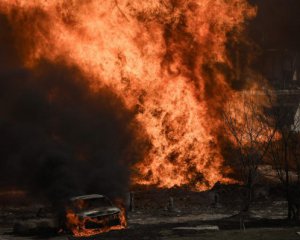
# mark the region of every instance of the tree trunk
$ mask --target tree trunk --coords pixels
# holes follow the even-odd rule
[[[292,219],[292,205],[290,200],[287,201],[288,205],[288,220],[291,221]]]
[[[292,206],[293,208],[292,203],[290,196],[289,176],[288,156],[286,155],[288,154],[287,149],[287,144],[285,144],[284,149],[284,153],[285,171],[285,182],[286,194],[286,198],[288,205],[288,220],[292,220]]]
[[[253,185],[252,172],[253,171],[249,170],[248,175],[246,187],[247,191],[247,194],[244,207],[242,211],[245,212],[249,212],[250,206],[252,201],[252,197]]]

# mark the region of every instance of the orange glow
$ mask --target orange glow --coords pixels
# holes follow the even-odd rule
[[[219,66],[225,66],[233,73],[233,67],[225,49],[229,32],[232,36],[232,41],[237,41],[241,35],[245,21],[255,15],[256,10],[248,4],[246,0],[155,0],[151,1],[141,0],[105,0],[101,1],[91,0],[87,1],[75,0],[0,0],[0,11],[8,15],[16,33],[20,35],[17,42],[26,67],[33,68],[43,58],[55,62],[62,61],[71,66],[77,66],[89,80],[93,91],[105,85],[110,87],[122,98],[129,109],[136,109],[136,118],[145,129],[152,147],[146,156],[133,166],[132,184],[156,185],[160,187],[170,187],[187,185],[196,190],[204,190],[210,188],[218,181],[231,182],[225,175],[231,170],[224,168],[218,134],[224,128],[221,111],[229,99],[234,102],[239,102],[239,97],[235,95],[224,72]]]
[[[235,133],[230,135],[231,141],[233,143],[237,146],[247,148],[251,147],[259,151],[259,148],[262,148],[261,144],[267,144],[271,141],[280,139],[280,133],[276,129],[276,124],[272,118],[266,114],[264,114],[264,109],[268,109],[272,107],[272,103],[275,102],[276,96],[267,94],[254,85],[252,86],[250,91],[244,91],[236,93],[232,96],[233,99],[236,98],[240,99],[240,101],[236,101],[229,99],[229,102],[226,106],[225,110],[227,115],[226,120],[228,124],[228,131],[230,127]]]
[[[16,198],[17,197],[22,197],[26,196],[27,193],[25,191],[21,190],[9,190],[5,191],[0,191],[0,197],[7,197],[7,196]]]

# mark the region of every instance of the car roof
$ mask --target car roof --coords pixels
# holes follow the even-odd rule
[[[84,200],[98,198],[107,198],[103,195],[97,194],[89,194],[91,195],[87,195],[77,196],[70,199],[72,201],[80,200]]]

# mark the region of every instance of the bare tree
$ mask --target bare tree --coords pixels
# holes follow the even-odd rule
[[[257,176],[258,168],[265,156],[271,143],[276,131],[273,126],[274,124],[271,118],[266,113],[267,108],[269,107],[270,99],[262,92],[244,92],[239,103],[233,103],[226,108],[224,112],[224,121],[232,137],[233,142],[237,149],[240,157],[240,170],[241,178],[244,184],[247,194],[242,211],[247,213],[249,212],[249,208],[253,198],[253,189]]]
[[[288,220],[298,220],[299,214],[299,206],[298,202],[300,198],[299,194],[300,172],[300,151],[299,153],[300,143],[299,134],[297,130],[300,126],[300,117],[294,117],[294,113],[292,110],[281,104],[277,104],[273,111],[273,118],[276,123],[278,136],[271,142],[269,150],[268,156],[276,170],[278,178],[284,187],[286,199],[288,204]],[[292,172],[297,173],[297,180],[292,178]]]

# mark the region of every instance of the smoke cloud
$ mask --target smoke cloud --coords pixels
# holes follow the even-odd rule
[[[96,90],[91,89],[87,81],[76,67],[68,66],[62,61],[54,64],[42,59],[33,69],[22,67],[22,60],[15,44],[15,34],[5,16],[1,15],[0,20],[0,139],[0,188],[7,188],[12,187],[26,190],[35,196],[54,201],[59,201],[78,194],[101,193],[114,197],[120,197],[126,191],[129,180],[129,166],[142,157],[143,151],[142,129],[135,119],[135,113],[125,108],[123,101],[107,88]]]

